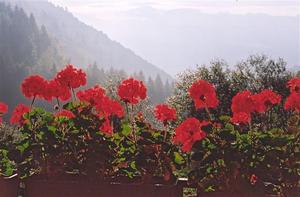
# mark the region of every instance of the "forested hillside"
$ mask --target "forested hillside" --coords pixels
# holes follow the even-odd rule
[[[157,67],[138,56],[134,52],[117,42],[112,40],[104,33],[95,29],[92,27],[85,24],[80,21],[69,12],[66,9],[56,6],[49,2],[44,0],[34,1],[1,0],[23,8],[28,14],[33,13],[39,25],[45,25],[46,29],[57,39],[64,52],[65,57],[69,59],[69,62],[84,68],[96,61],[102,68],[108,69],[112,67],[115,69],[124,69],[127,73],[132,74],[135,72],[143,71],[147,77],[155,77],[159,74],[164,81],[173,79],[168,74]]]
[[[60,54],[59,50],[52,38],[48,34],[44,27],[39,28],[33,15],[28,16],[24,11],[24,10],[17,7],[13,8],[5,4],[0,2],[0,78],[0,99],[12,106],[22,101],[22,97],[19,92],[21,82],[26,75],[34,73],[40,73],[49,76],[54,71],[56,71],[56,67],[62,66],[64,61]]]
[[[17,102],[29,102],[24,99],[19,90],[21,82],[27,74],[41,74],[50,79],[56,71],[70,61],[63,57],[68,57],[60,47],[60,45],[51,34],[47,32],[47,31],[44,25],[39,26],[36,22],[35,16],[32,14],[27,14],[23,9],[16,6],[14,7],[6,3],[0,2],[0,88],[0,100],[6,102],[10,107],[10,112]],[[129,71],[126,69],[116,69],[111,66],[107,68],[104,68],[94,63],[93,66],[87,66],[86,70],[88,74],[89,80],[93,84],[97,83],[105,86],[113,77],[121,79],[129,76],[130,75],[143,80],[149,87],[149,95],[152,103],[157,103],[164,102],[166,97],[170,95],[172,87],[171,81],[164,81],[159,74],[152,76],[146,75],[141,71],[128,74],[123,70]]]
[[[143,71],[133,73],[133,74],[129,75],[123,70],[118,70],[111,68],[108,70],[101,68],[95,63],[88,66],[86,71],[88,76],[88,86],[91,86],[95,84],[100,84],[106,87],[109,94],[110,89],[109,87],[115,88],[121,81],[121,80],[129,77],[130,76],[140,80],[144,82],[148,89],[148,95],[151,103],[156,104],[165,102],[167,97],[171,95],[173,88],[173,82],[168,80],[164,82],[159,74],[154,77],[150,77],[152,76],[146,77]]]

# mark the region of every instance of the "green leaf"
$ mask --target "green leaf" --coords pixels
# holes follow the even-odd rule
[[[233,125],[229,123],[228,122],[225,126],[225,130],[226,129],[230,131],[234,131],[234,125]]]
[[[11,176],[13,174],[14,170],[9,164],[7,167],[6,165],[5,174],[7,176]]]
[[[216,147],[214,144],[210,143],[211,144],[207,144],[209,145],[207,146],[209,150],[213,150],[217,148]]]
[[[218,159],[217,162],[219,166],[225,166],[225,163],[223,159]]]
[[[210,186],[206,188],[205,191],[206,192],[214,192],[216,190],[212,187],[214,186]]]
[[[131,132],[131,126],[130,128],[129,124],[123,124],[122,129],[122,133],[124,136],[128,136]]]
[[[184,163],[185,163],[184,159],[178,152],[174,152],[175,163],[179,164],[180,165]]]
[[[221,115],[219,119],[224,122],[229,122],[231,118],[230,116],[222,115],[222,117]]]
[[[52,133],[55,134],[56,130],[57,130],[55,126],[48,126],[48,130]]]
[[[25,150],[29,147],[29,141],[26,142],[22,144],[17,146],[17,149],[21,152],[19,153],[23,154]]]
[[[213,170],[213,168],[212,167],[208,167],[206,170],[206,171],[209,175]]]
[[[135,170],[137,170],[136,166],[136,162],[134,161],[130,163],[130,167]]]

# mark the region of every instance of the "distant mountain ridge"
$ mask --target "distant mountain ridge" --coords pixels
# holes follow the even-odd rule
[[[112,67],[115,69],[121,69],[130,74],[136,72],[143,71],[146,77],[150,77],[154,78],[159,74],[164,81],[168,80],[172,82],[172,77],[161,69],[141,58],[128,48],[126,48],[119,43],[110,39],[109,37],[102,32],[97,30],[92,27],[85,24],[80,21],[69,12],[61,7],[56,6],[49,2],[44,0],[40,1],[29,1],[7,0],[0,0],[6,2],[16,5],[24,9],[28,14],[32,13],[36,19],[37,23],[41,26],[44,25],[49,33],[53,35],[60,45],[64,54],[63,54],[70,62],[83,68],[95,62],[102,67],[106,69]]]
[[[248,14],[234,14],[229,12],[207,13],[205,8],[202,10],[190,8],[172,9],[162,9],[149,5],[151,6],[137,6],[119,13],[118,17],[123,19],[115,19],[112,24],[107,20],[91,20],[91,24],[105,31],[111,36],[140,54],[151,62],[156,65],[163,66],[168,73],[174,75],[188,68],[193,68],[198,64],[207,64],[214,59],[223,59],[231,66],[250,56],[248,55],[264,54],[275,59],[280,57],[287,61],[289,67],[300,66],[300,15],[288,16],[280,16],[256,13]],[[81,17],[86,19],[90,18],[90,14],[81,13]],[[236,10],[240,9],[237,2]],[[90,9],[95,11],[92,14],[98,9]]]

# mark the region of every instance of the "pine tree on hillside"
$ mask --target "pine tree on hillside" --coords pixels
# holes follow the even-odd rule
[[[33,15],[27,16],[23,9],[16,7],[13,8],[8,5],[0,2],[0,79],[0,100],[7,103],[11,111],[17,103],[26,101],[19,91],[22,80],[29,74],[42,74],[47,77],[53,77],[53,65],[63,65],[63,60],[59,53],[59,51],[44,27],[39,28],[36,23],[35,19]]]

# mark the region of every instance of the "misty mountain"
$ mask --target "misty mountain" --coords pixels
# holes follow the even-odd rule
[[[20,91],[20,84],[25,77],[30,74],[40,73],[47,77],[52,76],[55,71],[56,73],[56,68],[62,65],[65,60],[64,60],[60,54],[60,50],[55,42],[48,34],[44,26],[39,27],[36,23],[35,19],[33,15],[28,15],[21,9],[17,7],[13,8],[1,2],[0,3],[0,101],[7,103],[10,107],[10,111],[18,102],[26,102]]]
[[[114,20],[114,24],[104,20],[92,20],[96,27],[100,27],[112,37],[118,40],[123,44],[129,47],[153,63],[164,67],[168,73],[175,74],[189,67],[193,67],[197,64],[205,64],[216,58],[223,59],[232,65],[254,54],[265,54],[276,59],[280,57],[284,58],[291,67],[296,66],[300,66],[300,16],[274,16],[263,14],[236,14],[224,13],[212,14],[204,13],[199,10],[187,8],[183,9],[164,10],[148,6],[144,6],[124,11],[117,16],[123,20]],[[88,13],[83,16],[88,19]]]
[[[44,0],[36,1],[0,0],[1,1],[5,1],[23,8],[28,14],[32,12],[35,17],[37,22],[40,26],[44,25],[49,33],[51,33],[58,41],[63,51],[63,55],[72,63],[83,68],[95,62],[102,67],[108,69],[112,67],[115,69],[123,69],[128,73],[132,73],[142,71],[144,72],[146,76],[156,77],[156,75],[160,75],[163,80],[172,80],[171,76],[157,67],[143,59],[127,48],[126,48],[119,43],[110,39],[107,35],[81,22],[69,12],[65,9],[54,5]]]

